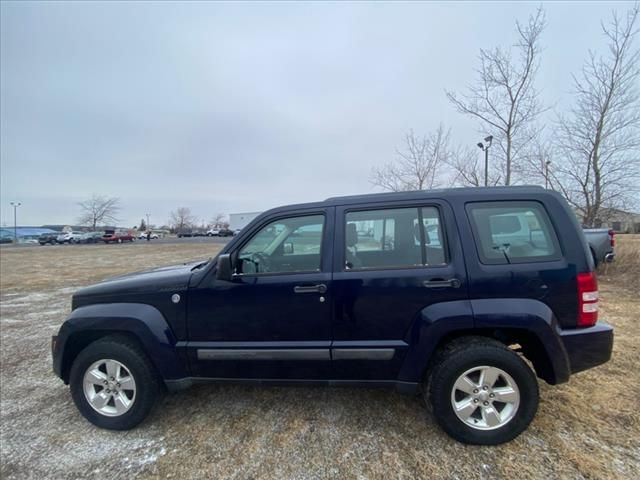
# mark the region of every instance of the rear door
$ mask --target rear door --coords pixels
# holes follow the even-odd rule
[[[584,248],[582,244],[562,245],[562,238],[557,233],[564,226],[554,225],[553,218],[562,218],[560,211],[553,217],[548,210],[553,204],[546,205],[540,201],[528,199],[497,200],[493,201],[467,202],[463,207],[462,215],[466,215],[468,222],[460,222],[467,233],[463,235],[467,258],[474,259],[467,264],[473,299],[510,298],[526,298],[539,300],[548,305],[554,313],[561,326],[568,327],[575,326],[577,307],[576,276],[577,264],[568,260],[567,254],[584,258]],[[474,315],[476,326],[491,326],[495,320],[494,312],[481,310],[480,306],[488,306],[492,304],[485,303],[474,305]],[[518,217],[522,224],[526,222],[528,235],[521,235],[515,223],[504,219]]]
[[[452,209],[443,199],[420,203],[406,203],[353,205],[338,207],[336,211],[336,233],[334,243],[334,269],[333,288],[335,305],[333,322],[332,366],[334,378],[347,380],[392,380],[396,378],[408,346],[406,339],[410,327],[423,308],[435,303],[467,299],[465,266]]]

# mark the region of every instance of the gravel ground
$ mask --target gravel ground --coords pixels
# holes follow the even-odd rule
[[[70,296],[75,288],[118,273],[211,256],[219,246],[210,244],[150,245],[89,246],[79,249],[60,247],[6,248],[0,249],[0,461],[0,478],[117,478],[134,475],[146,478],[499,478],[636,478],[640,467],[640,401],[640,349],[637,321],[640,311],[637,293],[615,284],[612,275],[601,276],[602,316],[617,327],[614,359],[602,367],[574,376],[568,384],[551,388],[542,382],[540,410],[529,429],[517,439],[500,447],[464,446],[442,434],[420,400],[383,389],[225,386],[205,385],[164,397],[150,418],[132,432],[111,432],[95,428],[81,417],[71,400],[68,389],[51,371],[49,341],[69,312]]]

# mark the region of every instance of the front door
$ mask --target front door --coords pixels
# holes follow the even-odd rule
[[[188,349],[192,371],[197,376],[212,378],[247,379],[324,379],[330,377],[331,311],[332,298],[330,245],[333,232],[333,208],[307,210],[266,218],[252,229],[231,253],[235,274],[230,282],[213,278],[190,291],[188,311],[189,338]]]
[[[419,205],[402,203],[338,207],[336,214],[336,230],[333,289],[335,305],[332,352],[334,377],[340,379],[396,380],[410,341],[408,334],[413,323],[424,308],[437,303],[467,299],[467,284],[463,256],[451,207],[445,201],[430,201]]]

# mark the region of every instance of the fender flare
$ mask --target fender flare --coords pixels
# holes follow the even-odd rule
[[[549,365],[549,371],[543,373],[543,378],[550,384],[567,382],[571,372],[569,359],[560,335],[560,330],[555,317],[547,305],[537,300],[525,299],[494,298],[478,300],[465,300],[437,303],[422,309],[406,335],[405,340],[409,345],[397,380],[411,382],[420,382],[436,350],[445,338],[460,335],[481,335],[487,332],[504,331],[516,331],[534,337],[538,342],[541,351],[537,352]],[[532,359],[537,369],[536,361]]]
[[[471,331],[474,326],[471,304],[468,300],[436,303],[422,309],[408,331],[405,340],[409,347],[405,355],[398,377],[398,381],[415,382],[420,382],[429,362],[442,339],[451,334],[462,331]]]
[[[53,353],[53,364],[55,373],[66,381],[71,359],[71,355],[75,356],[73,344],[75,338],[80,335],[122,333],[134,336],[139,342],[163,380],[189,377],[186,359],[180,355],[177,345],[177,340],[168,323],[160,311],[151,305],[136,303],[106,303],[88,305],[75,309],[62,326],[57,336]]]
[[[556,318],[551,309],[544,303],[536,299],[510,298],[496,298],[492,299],[485,299],[471,300],[474,317],[475,328],[482,329],[514,329],[524,331],[536,338],[540,345],[536,354],[542,356],[548,363],[550,371],[546,372],[543,377],[549,384],[557,384],[567,382],[571,374],[571,370],[569,358],[561,337],[561,331]],[[536,367],[536,362],[534,358],[530,358]],[[499,311],[495,308],[499,304]]]

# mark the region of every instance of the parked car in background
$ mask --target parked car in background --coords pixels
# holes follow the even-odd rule
[[[206,232],[207,237],[208,236],[218,236],[222,237],[233,236],[235,232],[227,228],[213,228]]]
[[[70,232],[64,232],[58,235],[56,239],[57,243],[61,244],[68,243],[66,244],[78,243],[82,238],[84,234],[83,232],[74,231]]]
[[[238,235],[241,231],[241,229],[236,229],[234,230],[233,231],[233,236],[234,236]]]
[[[78,238],[77,243],[90,244],[96,243],[101,241],[102,240],[103,232],[97,232],[93,231],[95,232],[89,232],[83,233],[79,240]]]
[[[72,312],[52,341],[53,371],[69,385],[74,403],[86,418],[99,427],[121,430],[134,427],[149,414],[161,391],[182,389],[199,382],[306,383],[384,385],[424,397],[440,426],[454,438],[465,443],[493,445],[512,440],[526,429],[538,411],[539,387],[536,376],[551,385],[566,383],[573,375],[609,361],[613,345],[613,328],[598,318],[598,286],[590,251],[572,210],[558,193],[538,187],[496,187],[389,193],[331,198],[321,202],[275,208],[258,216],[213,259],[117,277],[75,292],[71,304]],[[552,399],[542,413],[553,422]]]
[[[178,229],[176,233],[178,238],[188,237],[192,237],[193,236],[193,232],[192,229],[182,228],[184,229]]]
[[[42,245],[50,244],[53,245],[57,244],[57,239],[61,232],[47,232],[49,233],[44,233],[39,236],[38,241],[39,244]]]
[[[150,232],[142,232],[138,235],[138,239],[142,239],[146,240],[148,236],[151,239],[158,239],[159,237],[160,236],[156,233]]]
[[[106,244],[111,243],[122,243],[126,241],[129,242],[133,242],[135,238],[134,236],[127,232],[108,231],[101,238]]]
[[[615,231],[611,229],[602,228],[600,229],[582,229],[588,243],[592,257],[596,266],[604,262],[612,262],[615,257]]]

